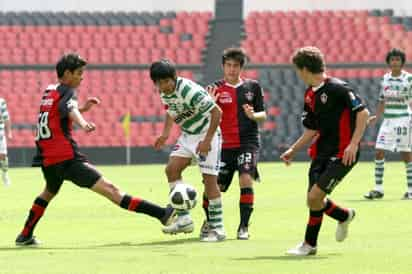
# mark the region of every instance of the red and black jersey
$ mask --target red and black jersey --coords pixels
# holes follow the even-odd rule
[[[235,86],[229,84],[222,80],[215,82],[219,96],[217,103],[223,112],[222,119],[220,126],[222,131],[223,141],[222,148],[237,148],[247,146],[252,146],[259,147],[259,134],[257,122],[252,120],[247,117],[242,107],[244,104],[248,104],[253,107],[255,112],[259,112],[264,111],[263,92],[257,81],[246,79],[242,79],[240,83]]]
[[[302,123],[306,128],[319,131],[319,133],[310,149],[310,154],[312,158],[332,158],[330,157],[342,158],[344,150],[350,143],[355,128],[356,120],[356,113],[364,109],[365,106],[360,98],[348,84],[337,78],[327,78],[319,87],[315,88],[310,87],[306,90],[304,100],[304,111],[302,115]]]
[[[48,86],[42,97],[38,119],[36,139],[37,153],[33,160],[33,166],[39,166],[37,165],[47,166],[59,163],[68,160],[77,158],[84,159],[84,156],[78,152],[78,148],[76,143],[72,137],[72,122],[69,117],[69,113],[72,109],[77,107],[77,102],[75,96],[75,91],[66,85],[58,84]]]

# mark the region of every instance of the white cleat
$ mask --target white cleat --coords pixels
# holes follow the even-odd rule
[[[238,231],[237,232],[237,239],[240,240],[248,240],[249,238],[248,227],[239,227]]]
[[[205,237],[201,237],[200,240],[202,242],[218,242],[222,241],[226,239],[226,234],[224,230],[225,229],[210,229],[206,237],[206,234]]]
[[[344,241],[347,237],[348,233],[348,227],[349,225],[353,220],[355,216],[355,210],[353,209],[349,209],[348,216],[347,220],[343,222],[339,222],[337,226],[335,238],[336,238],[336,241],[340,242]]]
[[[192,233],[194,229],[194,226],[193,221],[189,218],[177,218],[173,223],[168,226],[163,227],[162,229],[163,233],[167,234],[171,234],[186,233]]]
[[[315,255],[317,251],[317,248],[310,245],[305,242],[303,242],[299,244],[294,248],[290,249],[286,252],[286,254],[296,256],[304,256]]]
[[[8,176],[8,173],[4,172],[3,171],[2,178],[4,186],[8,187],[9,186],[11,185],[11,182]]]

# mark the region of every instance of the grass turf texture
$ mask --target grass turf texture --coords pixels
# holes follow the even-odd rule
[[[357,217],[351,225],[348,239],[341,244],[334,241],[336,222],[325,216],[318,243],[318,255],[304,258],[286,256],[284,252],[302,240],[308,213],[305,204],[308,163],[293,163],[289,168],[280,163],[266,163],[259,165],[263,182],[255,187],[256,203],[250,229],[251,237],[249,241],[236,241],[236,231],[239,220],[238,204],[239,190],[236,180],[224,197],[224,218],[228,239],[220,243],[200,243],[197,236],[204,217],[200,199],[192,213],[196,226],[195,233],[175,236],[163,235],[160,230],[161,226],[157,220],[121,209],[88,190],[78,188],[69,182],[64,184],[59,194],[49,206],[34,233],[43,243],[39,248],[19,248],[14,246],[15,237],[21,229],[33,201],[44,186],[39,168],[11,169],[10,174],[13,184],[8,188],[0,188],[1,207],[0,212],[0,273],[94,273],[194,273],[198,274],[207,273],[343,273],[375,273],[411,273],[412,243],[411,239],[412,223],[412,201],[399,200],[406,189],[404,164],[397,162],[387,162],[385,177],[385,199],[378,201],[365,201],[362,196],[373,186],[373,163],[360,163],[337,188],[331,197],[340,205],[356,208]],[[161,204],[167,203],[168,186],[163,173],[164,165],[142,165],[126,167],[99,167],[103,174],[126,192]],[[203,189],[197,167],[191,167],[184,173],[184,180],[195,186],[200,197]]]

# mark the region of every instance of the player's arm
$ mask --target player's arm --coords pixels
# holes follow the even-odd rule
[[[79,109],[80,113],[86,112],[90,110],[94,105],[96,105],[100,104],[100,100],[96,97],[89,97],[81,108],[80,106]]]
[[[210,124],[207,132],[204,139],[199,143],[196,152],[200,154],[201,155],[205,156],[207,155],[209,151],[211,146],[211,142],[216,131],[220,123],[222,114],[222,109],[221,111],[220,107],[215,104],[213,108],[210,111],[211,116],[210,117]]]
[[[313,129],[305,129],[302,135],[296,140],[294,144],[291,145],[289,149],[284,152],[280,157],[284,162],[288,165],[293,158],[296,152],[306,145],[312,142],[314,137],[318,134],[318,131]]]
[[[69,113],[69,117],[73,122],[79,126],[84,130],[87,132],[91,132],[92,131],[96,128],[94,123],[90,123],[85,120],[80,112],[78,108],[72,108],[70,112]]]
[[[263,90],[258,83],[259,82],[256,82],[253,88],[255,96],[254,97],[253,106],[246,104],[242,106],[248,118],[254,121],[258,122],[262,122],[266,120],[267,116],[264,105],[264,94]]]
[[[265,111],[255,112],[253,107],[247,104],[246,104],[242,106],[244,110],[247,117],[252,120],[258,122],[262,122],[266,120],[267,118],[266,112]]]
[[[174,121],[172,117],[166,112],[165,120],[163,130],[161,135],[155,140],[154,147],[157,150],[161,149],[164,145],[169,137],[173,124]]]

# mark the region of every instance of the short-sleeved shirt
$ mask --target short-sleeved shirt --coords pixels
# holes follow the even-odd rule
[[[37,153],[33,160],[33,166],[47,166],[63,162],[64,161],[74,159],[85,159],[85,156],[79,153],[77,144],[72,137],[72,122],[69,116],[70,111],[77,107],[76,91],[66,85],[58,84],[56,85],[49,85],[46,89],[41,100],[37,126],[36,143],[37,149]]]
[[[379,101],[383,101],[385,104],[384,114],[383,115],[384,119],[387,119],[403,117],[408,117],[412,112],[409,104],[412,102],[412,74],[405,71],[402,71],[400,76],[396,77],[392,76],[391,72],[385,74],[381,82],[381,89],[379,97]]]
[[[259,147],[259,132],[257,122],[248,118],[243,109],[243,105],[247,104],[253,107],[255,112],[260,112],[264,111],[263,92],[258,82],[250,79],[242,79],[240,83],[234,86],[222,80],[214,82],[214,85],[218,87],[217,92],[219,95],[217,102],[223,112],[220,126],[222,131],[223,141],[222,149],[229,148],[236,148],[248,146],[252,146]]]
[[[356,124],[356,113],[364,109],[365,105],[360,98],[350,86],[345,82],[336,78],[327,78],[321,85],[315,88],[310,87],[306,90],[304,98],[304,111],[302,115],[302,123],[306,128],[319,131],[315,142],[312,144],[310,153],[312,158],[342,158],[344,150],[350,143]]]
[[[160,96],[168,114],[173,118],[176,124],[178,124],[182,131],[188,134],[200,134],[204,133],[208,130],[210,123],[210,112],[216,105],[214,101],[203,87],[188,79],[180,77],[177,78],[175,91],[171,94],[167,94],[161,93]]]
[[[10,119],[8,110],[7,105],[5,99],[1,98],[0,99],[0,133],[3,133],[4,131],[5,125],[5,121],[9,120]]]

